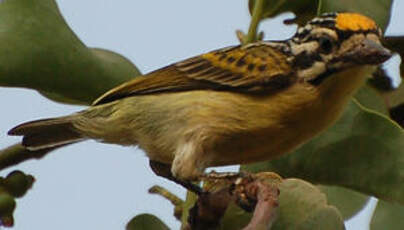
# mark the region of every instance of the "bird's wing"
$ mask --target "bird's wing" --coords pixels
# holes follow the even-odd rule
[[[96,100],[93,105],[102,104],[133,95],[140,95],[164,92],[173,92],[192,90],[221,90],[245,92],[253,92],[260,93],[282,88],[288,85],[293,81],[290,66],[286,59],[286,55],[263,43],[243,46],[238,46],[226,48],[214,51],[179,62],[137,78],[131,81],[125,83],[109,91]]]

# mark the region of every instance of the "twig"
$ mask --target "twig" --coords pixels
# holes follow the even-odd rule
[[[181,220],[181,218],[183,210],[184,201],[166,189],[160,186],[156,185],[152,187],[147,191],[151,194],[156,194],[161,196],[171,202],[174,206],[174,216],[175,216],[177,220]]]
[[[236,36],[240,43],[243,44],[244,42],[245,37],[246,35],[240,30],[236,30]]]
[[[8,167],[16,165],[27,160],[34,159],[39,159],[43,157],[48,153],[52,151],[57,148],[51,148],[42,150],[34,151],[30,151],[20,144],[15,144],[13,145],[8,147],[0,151],[0,170],[2,170]]]
[[[189,229],[195,230],[204,229],[216,229],[220,224],[221,219],[224,215],[227,208],[231,202],[236,202],[240,207],[249,212],[254,210],[254,214],[249,224],[242,230],[269,230],[276,217],[278,203],[279,191],[278,186],[282,180],[277,174],[271,173],[259,173],[257,174],[249,174],[234,178],[231,183],[224,181],[222,185],[219,181],[215,181],[216,184],[207,192],[201,195],[195,205],[190,211],[188,220],[189,224]]]
[[[258,202],[255,208],[253,216],[250,222],[243,230],[269,230],[276,219],[277,215],[277,209],[279,205],[278,201],[279,193],[279,189],[272,186],[266,185],[259,181],[256,185],[258,190],[257,194],[257,198]]]
[[[201,195],[197,201],[192,209],[190,209],[189,214],[188,221],[190,229],[195,230],[204,230],[215,229],[220,226],[220,222],[229,204],[233,199],[229,191],[229,187],[216,192],[208,193]]]
[[[243,44],[246,44],[251,43],[257,41],[257,29],[260,22],[262,18],[264,5],[265,0],[256,0],[254,6],[252,13],[252,17],[249,28],[247,36],[243,40]]]

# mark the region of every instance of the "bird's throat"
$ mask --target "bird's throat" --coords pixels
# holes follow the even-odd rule
[[[361,67],[356,67],[343,71],[335,73],[328,77],[323,80],[323,82],[318,85],[320,93],[325,100],[329,101],[329,103],[333,103],[337,102],[344,103],[364,84],[367,78],[371,76],[374,71],[376,67],[372,66],[359,66]]]

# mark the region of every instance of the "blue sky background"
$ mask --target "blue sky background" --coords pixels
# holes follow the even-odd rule
[[[35,176],[37,180],[33,188],[24,198],[19,200],[15,215],[16,224],[14,230],[39,229],[46,230],[95,229],[102,230],[123,229],[126,223],[134,216],[141,213],[153,213],[159,217],[173,229],[179,229],[179,224],[172,215],[173,210],[171,204],[159,197],[147,194],[147,189],[155,184],[160,184],[183,197],[185,192],[178,186],[154,175],[148,167],[148,161],[144,154],[135,148],[127,148],[88,141],[70,146],[53,153],[42,160],[26,162],[16,167]],[[137,65],[140,70],[145,73],[174,62],[218,48],[238,43],[234,31],[238,29],[247,30],[249,22],[249,15],[247,9],[247,1],[223,0],[219,1],[215,0],[194,1],[184,0],[167,1],[159,0],[138,1],[120,0],[58,0],[59,7],[67,22],[82,41],[90,47],[99,47],[109,49],[124,55]],[[8,108],[2,112],[0,123],[0,148],[19,142],[19,138],[6,136],[6,131],[19,123],[35,119],[63,115],[83,109],[84,107],[59,104],[47,100],[34,91],[25,89],[0,88],[0,105]],[[281,18],[263,23],[260,28],[266,32],[266,39],[282,39],[293,34],[295,26],[286,28],[280,25]],[[387,34],[404,34],[403,17],[396,12],[404,12],[404,1],[396,1],[393,11],[393,22]],[[348,223],[348,229],[365,230],[370,211],[367,211]],[[5,176],[11,169],[1,173]],[[368,210],[374,206],[374,201]]]

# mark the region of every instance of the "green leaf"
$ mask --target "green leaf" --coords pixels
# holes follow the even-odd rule
[[[389,107],[391,108],[399,105],[403,103],[404,103],[404,84],[401,84],[397,89],[392,91],[385,94],[384,95],[384,96],[387,101]]]
[[[25,195],[27,191],[31,188],[35,180],[33,176],[29,175],[27,175],[21,171],[17,170],[13,171],[7,175],[7,176],[3,181],[3,185],[7,192],[11,195],[17,198],[19,198]]]
[[[392,0],[358,0],[354,1],[348,0],[307,0],[292,1],[284,0],[266,0],[265,4],[263,17],[268,18],[273,17],[281,13],[288,12],[292,12],[298,17],[294,21],[300,25],[304,24],[309,20],[317,15],[317,13],[332,12],[358,12],[373,18],[381,28],[386,29],[390,19],[390,13],[392,4]],[[251,14],[255,1],[255,0],[249,0],[249,8]]]
[[[318,6],[320,0],[301,0],[297,1],[279,0],[265,0],[263,12],[263,18],[271,18],[276,16],[279,14],[286,12],[292,12],[299,17],[299,22],[305,23],[316,15]],[[254,5],[256,1],[254,0],[249,0],[249,10],[252,15]]]
[[[326,196],[316,187],[304,181],[297,179],[287,179],[280,185],[279,210],[278,216],[271,230],[296,229],[302,230],[305,229],[309,230],[324,229],[331,230],[344,229],[344,225],[342,217],[336,208],[327,204]],[[231,205],[224,216],[220,230],[228,230],[239,229],[243,226],[247,226],[252,214],[246,213],[235,205]]]
[[[368,109],[370,109],[376,111],[385,115],[389,114],[387,106],[381,95],[373,88],[368,84],[359,89],[358,92],[355,94],[354,98],[362,105]]]
[[[16,205],[15,199],[1,188],[0,195],[0,227],[4,226],[7,227],[12,227],[14,223],[14,220],[13,215]]]
[[[130,220],[126,227],[126,230],[169,230],[169,229],[161,220],[154,216],[149,214],[142,214],[137,216]]]
[[[273,171],[284,177],[298,177],[316,184],[338,185],[371,195],[382,199],[404,203],[404,132],[398,125],[379,113],[367,109],[355,102],[350,102],[345,112],[339,121],[325,132],[315,138],[291,154],[285,155],[276,160],[242,167],[242,169],[255,172],[260,171]]]
[[[11,0],[0,3],[0,86],[15,87],[22,87],[35,89],[52,98],[69,103],[89,104],[96,98],[111,88],[140,74],[136,67],[125,58],[110,51],[98,49],[90,49],[85,46],[70,29],[59,12],[54,0],[27,1],[23,0]]]
[[[402,230],[404,225],[404,206],[403,206],[382,201],[379,200],[373,216],[371,221],[370,230],[386,230],[384,229],[393,230]]]
[[[221,226],[220,224],[219,230],[226,230],[241,229],[248,224],[251,219],[252,215],[252,213],[248,213],[232,202],[227,209],[226,212],[221,221]]]
[[[304,181],[297,179],[287,179],[280,187],[281,192],[280,197],[280,212],[279,219],[274,223],[273,230],[280,229],[305,229],[309,230],[322,229],[334,230],[339,229],[345,229],[342,217],[336,208],[327,204],[327,198],[318,188]]]
[[[398,53],[401,57],[402,61],[400,65],[400,70],[401,76],[404,76],[404,67],[403,63],[404,57],[404,36],[388,36],[386,37],[385,38],[384,45],[388,48]],[[390,108],[393,107],[397,106],[403,103],[404,103],[404,84],[401,84],[396,90],[389,92],[385,93],[384,95]]]
[[[355,215],[364,208],[370,199],[370,197],[354,191],[349,189],[344,188],[335,186],[330,186],[318,185],[319,189],[326,195],[329,204],[334,206],[338,209],[345,220],[349,219]]]

